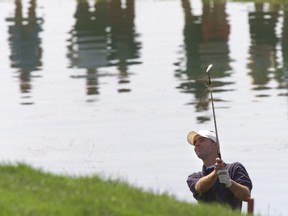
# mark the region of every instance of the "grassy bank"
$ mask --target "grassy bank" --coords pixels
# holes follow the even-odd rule
[[[138,189],[120,181],[110,180],[104,180],[96,176],[90,177],[76,177],[55,175],[37,170],[23,164],[11,165],[2,165],[0,167],[0,216],[15,216],[19,215],[24,216],[40,216],[45,215],[62,216],[87,216],[91,215],[108,216],[120,216],[124,215],[135,216],[141,215],[154,216],[184,215],[207,216],[211,215],[216,216],[230,216],[241,215],[227,209],[217,206],[198,205],[189,203],[181,202],[170,196],[163,194],[155,194]]]

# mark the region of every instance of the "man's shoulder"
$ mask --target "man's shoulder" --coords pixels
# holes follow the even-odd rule
[[[189,180],[197,178],[201,178],[203,176],[203,172],[201,171],[197,172],[194,172],[188,176],[187,180]]]
[[[245,168],[243,164],[240,162],[235,162],[231,163],[227,163],[226,166],[228,169],[243,168]]]
[[[238,162],[233,162],[235,163],[227,164],[227,168],[229,172],[231,179],[232,179],[237,182],[248,187],[251,191],[252,187],[252,182],[246,169],[242,163]]]

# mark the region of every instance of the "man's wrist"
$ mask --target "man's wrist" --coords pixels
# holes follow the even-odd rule
[[[229,188],[232,186],[232,180],[230,178],[229,180],[226,184],[226,187]]]

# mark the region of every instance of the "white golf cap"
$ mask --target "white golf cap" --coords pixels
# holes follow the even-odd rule
[[[189,132],[188,137],[187,135],[187,140],[190,144],[194,145],[194,140],[197,135],[201,136],[202,137],[208,138],[214,141],[215,142],[217,142],[217,140],[215,132],[210,130],[200,130],[198,131],[193,131]]]

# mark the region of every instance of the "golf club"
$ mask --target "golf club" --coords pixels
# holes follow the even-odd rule
[[[211,64],[207,67],[206,72],[208,75],[208,89],[210,93],[211,99],[212,108],[214,123],[215,131],[216,135],[216,139],[219,147],[218,148],[218,157],[221,159],[220,145],[218,133],[217,126],[215,110],[214,105],[214,101],[212,91],[213,90],[212,87],[210,72],[211,69],[213,65]]]
[[[214,104],[214,101],[212,91],[213,90],[212,87],[210,72],[211,69],[213,65],[211,64],[207,67],[206,72],[208,75],[208,89],[210,93],[211,99],[212,108],[214,121],[215,130],[217,143],[218,143],[218,157],[221,159],[220,145],[218,133],[216,119]],[[253,215],[254,209],[254,198],[248,198],[250,199],[246,200],[247,204],[247,212],[251,215]]]

